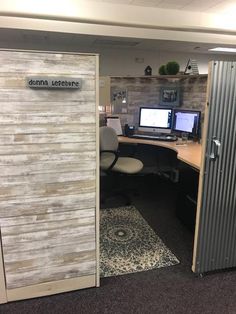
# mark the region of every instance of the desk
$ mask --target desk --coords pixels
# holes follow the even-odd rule
[[[140,144],[144,144],[162,147],[168,148],[177,152],[177,158],[183,162],[189,165],[199,171],[200,170],[201,162],[201,153],[202,149],[201,144],[194,142],[189,142],[185,145],[177,145],[178,142],[169,142],[152,140],[140,139],[132,138],[121,136],[119,136],[118,139],[120,143]]]
[[[170,142],[151,140],[131,138],[120,136],[119,135],[118,139],[120,143],[129,144],[143,144],[150,145],[167,148],[172,150],[177,153],[177,159],[181,161],[179,165],[178,192],[176,203],[176,215],[189,229],[193,231],[195,227],[195,220],[197,204],[199,173],[201,165],[201,158],[202,148],[201,144],[194,142],[189,142],[185,145],[178,145],[178,142]]]

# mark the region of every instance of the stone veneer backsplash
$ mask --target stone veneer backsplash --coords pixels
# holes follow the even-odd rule
[[[179,78],[174,80],[172,79],[156,77],[111,77],[111,96],[113,91],[126,90],[127,92],[127,105],[126,109],[127,113],[118,114],[114,114],[115,116],[119,116],[123,127],[127,123],[133,125],[138,126],[139,114],[139,108],[142,106],[148,106],[152,107],[159,106],[160,92],[161,87],[173,86],[174,87],[179,87],[181,96],[180,105],[181,108],[192,109],[196,109],[202,111],[202,121],[204,118],[204,112],[206,99],[207,79],[207,75],[199,75],[199,76]]]

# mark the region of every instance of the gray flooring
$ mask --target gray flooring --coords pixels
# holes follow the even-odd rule
[[[131,196],[133,203],[165,243],[180,260],[180,264],[174,266],[126,275],[101,279],[101,287],[81,290],[53,296],[15,302],[0,306],[0,313],[14,314],[19,313],[25,314],[32,313],[36,314],[77,313],[83,314],[102,313],[128,313],[154,314],[159,313],[183,314],[188,313],[205,314],[209,313],[220,314],[236,314],[236,270],[213,273],[200,278],[193,274],[191,270],[193,235],[175,216],[176,189],[174,184],[169,184],[166,180],[150,177],[137,178],[133,181],[125,182],[131,187],[139,188],[140,194]],[[122,205],[122,199],[114,198],[107,201],[103,206],[108,207]]]

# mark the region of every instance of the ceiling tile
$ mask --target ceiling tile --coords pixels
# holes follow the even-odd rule
[[[235,1],[229,0],[173,0],[86,0],[106,3],[105,2],[117,4],[123,4],[137,6],[152,7],[170,9],[181,9],[187,11],[200,12],[215,13],[222,14],[222,11],[224,11],[236,4]]]
[[[200,12],[205,11],[220,1],[212,0],[194,0],[184,6],[183,5],[183,10],[190,11],[198,11]]]
[[[236,14],[236,2],[234,1],[228,1],[224,0],[226,1],[221,1],[216,4],[213,5],[207,10],[213,13],[218,13],[225,14],[229,13],[232,14]]]

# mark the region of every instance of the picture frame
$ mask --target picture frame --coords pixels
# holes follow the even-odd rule
[[[121,89],[123,90],[112,90],[111,97],[112,113],[114,114],[118,114],[127,113],[128,97],[128,91],[125,89]]]
[[[160,88],[160,106],[171,107],[176,107],[180,106],[181,97],[180,92],[180,87],[178,86],[164,86]]]

